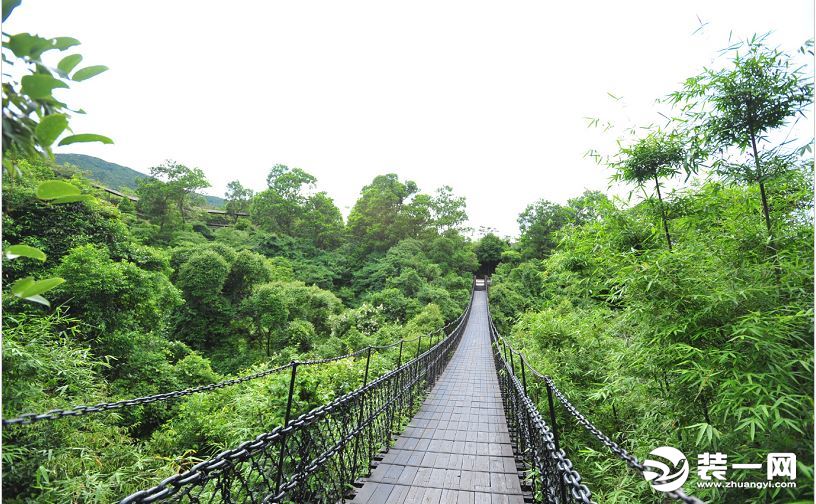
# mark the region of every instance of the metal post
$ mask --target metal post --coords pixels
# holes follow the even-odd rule
[[[367,457],[372,456],[373,446],[373,426],[367,430],[368,438],[367,452],[366,450]],[[367,385],[369,372],[371,353],[372,353],[372,347],[369,345],[367,354],[366,367],[364,377],[364,381],[363,386],[365,387]]]
[[[556,450],[560,449],[558,430],[556,422],[556,418],[554,408],[552,388],[548,382],[546,382],[546,387],[547,389],[550,418],[551,423],[554,437],[554,441]]]
[[[352,477],[355,477],[357,466],[357,459],[359,443],[359,438],[363,432],[359,432],[357,437],[355,437],[355,441],[353,451]],[[365,404],[365,395],[364,393],[360,395],[359,415],[357,421],[357,427],[359,428],[363,420]],[[367,346],[367,352],[366,365],[364,375],[363,386],[364,388],[367,384],[372,346]]]
[[[292,369],[290,377],[289,391],[288,396],[284,422],[283,424],[285,428],[290,419],[294,388],[296,379],[296,375],[298,362],[292,360],[290,364]],[[287,436],[284,436],[281,441],[277,471],[276,494],[280,491],[282,481],[283,463],[284,459]]]
[[[389,410],[388,428],[386,429],[384,443],[384,451],[387,453],[390,449],[390,441],[393,430],[393,423],[398,407],[398,403],[397,394],[401,391],[399,386],[401,373],[398,371],[401,366],[402,353],[404,340],[400,339],[398,361],[396,368],[396,374],[391,377],[391,399],[392,405]]]
[[[426,377],[426,388],[428,391],[432,387],[435,380],[436,365],[439,362],[435,360],[433,349],[433,345],[434,335],[429,333],[429,344],[427,352],[429,353],[429,365],[427,366]]]
[[[519,439],[520,435],[518,426],[519,417],[518,406],[519,399],[515,393],[511,396],[515,399],[512,402],[515,408],[514,413],[509,421],[509,425],[511,433],[517,446],[519,445]],[[515,377],[515,368],[513,354],[514,356],[514,351],[511,346],[509,350],[510,368],[512,377]],[[516,389],[510,376],[508,376],[509,387]]]
[[[523,354],[519,353],[519,357],[521,370],[523,390],[526,398],[529,399],[529,396],[527,387],[525,367],[525,359]],[[522,447],[522,452],[526,452],[526,445],[529,438],[529,421],[525,415],[524,430],[524,435],[520,436],[521,443]]]
[[[549,410],[555,446],[556,451],[560,451],[560,446],[558,430],[554,407],[552,387],[547,380],[546,385],[547,389]],[[566,503],[566,490],[564,486],[564,483],[559,474],[555,474],[560,483],[560,487],[562,496],[562,501]]]
[[[411,379],[415,382],[411,385],[410,402],[410,409],[413,410],[414,404],[414,387],[417,386],[418,388],[419,374],[419,365],[417,360],[420,354],[421,349],[422,335],[420,334],[418,338],[418,342],[416,351],[416,355],[412,367]]]
[[[365,371],[364,376],[363,386],[364,388],[367,384],[371,354],[372,348],[370,345],[367,350],[367,355]]]

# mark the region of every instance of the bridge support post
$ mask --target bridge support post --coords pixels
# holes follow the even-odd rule
[[[392,409],[391,419],[389,421],[389,426],[386,441],[386,452],[390,447],[390,437],[393,432],[393,420],[398,408],[401,413],[404,402],[401,392],[403,379],[401,378],[402,374],[399,374],[395,381],[394,385],[395,393],[400,393],[400,398],[395,403]],[[398,359],[396,369],[400,368],[402,364],[402,357],[403,353],[404,339],[400,339]]]
[[[387,425],[384,431],[383,442],[384,452],[387,453],[390,449],[390,442],[393,431],[393,423],[398,407],[398,401],[396,398],[400,390],[399,379],[395,377],[391,379],[391,383],[389,386],[390,392],[389,396],[391,397],[390,401],[391,403],[387,410]],[[402,341],[400,341],[400,355],[398,358],[398,363],[395,369],[399,369],[400,367],[402,345]]]
[[[354,440],[352,467],[352,478],[356,480],[357,466],[359,449],[359,437],[363,434],[361,430]],[[359,412],[357,422],[357,428],[359,428],[363,422],[365,406],[365,393],[360,394]],[[370,345],[367,349],[366,365],[364,374],[363,387],[367,385],[372,347]],[[368,436],[370,439],[370,430]]]
[[[373,423],[368,429],[368,434],[367,438],[368,442],[366,454],[367,458],[371,459],[370,458],[373,454],[373,428],[374,430]],[[369,372],[371,355],[372,351],[372,347],[370,345],[368,348],[366,363],[366,367],[364,377],[364,381],[363,386],[365,387],[367,385]]]
[[[514,439],[514,444],[521,449],[523,449],[520,442],[520,438],[518,414],[514,414],[509,421],[510,432]],[[514,360],[514,352],[512,346],[509,350],[509,361],[511,374],[514,378],[516,375]],[[518,411],[520,405],[517,404],[517,399],[514,395],[514,410]],[[512,379],[508,376],[508,380],[512,383]],[[507,349],[506,345],[504,349]]]
[[[549,382],[546,382],[549,411],[552,428],[555,447],[556,451],[560,451],[560,444],[555,412],[554,408],[553,393],[552,388]],[[559,477],[558,479],[563,502],[567,502],[566,497],[566,491],[563,480]]]
[[[530,436],[529,432],[529,428],[528,419],[524,419],[522,428],[524,429],[524,433],[519,436],[521,447],[522,452],[526,452],[527,448],[526,442],[528,441]],[[519,353],[519,357],[521,370],[523,390],[526,397],[529,398],[527,386],[525,367],[525,359],[523,354]]]
[[[548,397],[549,414],[553,432],[555,448],[559,451],[560,446],[558,430],[555,413],[552,388],[548,382],[546,385]]]
[[[293,360],[290,364],[292,369],[291,373],[285,417],[283,425],[286,427],[290,418],[295,384],[298,362]],[[277,469],[276,487],[275,494],[279,493],[282,481],[283,471],[283,465],[286,449],[286,443],[288,439],[288,434],[282,438]]]
[[[418,339],[417,351],[416,354],[415,359],[418,359],[421,353],[422,335],[421,333]],[[417,384],[418,386],[421,381],[419,374],[419,367],[417,367]],[[412,402],[411,404],[413,409],[413,396],[412,398]]]
[[[372,348],[370,345],[367,350],[367,355],[365,371],[364,376],[363,386],[364,388],[367,384],[368,376],[369,372],[370,360],[371,356]]]

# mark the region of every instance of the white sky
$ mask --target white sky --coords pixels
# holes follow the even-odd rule
[[[813,1],[627,1],[623,2],[461,1],[195,1],[25,0],[2,29],[8,33],[28,31],[45,36],[74,36],[82,41],[83,64],[106,64],[111,71],[75,86],[63,98],[89,113],[71,120],[75,132],[98,132],[114,138],[116,145],[73,145],[56,151],[89,154],[142,171],[169,158],[204,169],[213,186],[208,192],[221,196],[228,181],[236,179],[256,190],[264,189],[267,170],[276,163],[300,167],[318,177],[318,188],[327,191],[346,215],[363,187],[376,175],[391,172],[416,181],[426,193],[445,183],[467,198],[471,226],[491,226],[508,235],[517,234],[516,217],[529,202],[542,198],[562,203],[586,189],[607,189],[609,170],[583,157],[588,147],[610,152],[616,134],[587,129],[585,117],[615,118],[621,127],[659,120],[653,100],[677,89],[684,78],[698,73],[728,42],[729,30],[738,38],[773,30],[770,42],[792,53],[813,35]],[[709,23],[701,34],[691,36],[699,23],[696,16]],[[615,103],[606,92],[625,98]]]

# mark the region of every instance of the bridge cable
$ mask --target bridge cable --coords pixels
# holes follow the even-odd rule
[[[634,456],[630,454],[622,447],[613,441],[576,408],[556,386],[551,377],[542,373],[533,367],[522,352],[515,349],[509,341],[499,333],[494,324],[491,315],[490,322],[492,330],[500,342],[508,348],[511,353],[519,356],[521,363],[529,369],[536,378],[543,380],[562,405],[579,424],[595,438],[612,451],[617,457],[621,459],[632,469],[642,475],[647,468]],[[701,500],[696,497],[687,495],[680,489],[663,494],[666,496],[683,502],[687,504],[704,504]]]
[[[55,409],[40,413],[25,413],[13,418],[2,420],[2,426],[19,425],[29,425],[36,422],[108,411],[170,400],[194,394],[216,390],[265,377],[288,369],[294,366],[307,366],[325,364],[359,356],[371,349],[376,350],[384,350],[398,345],[415,341],[424,337],[429,337],[448,330],[452,325],[461,321],[461,316],[442,327],[423,335],[410,338],[404,338],[392,344],[377,346],[371,345],[356,351],[341,355],[327,358],[300,361],[294,360],[289,363],[245,376],[185,389],[110,402],[100,403],[93,405],[79,405],[64,409]]]

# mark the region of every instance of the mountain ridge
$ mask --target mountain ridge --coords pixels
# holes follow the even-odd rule
[[[150,178],[150,176],[137,170],[93,156],[82,154],[69,153],[54,155],[57,163],[64,166],[70,164],[87,173],[89,177],[110,188],[118,190],[125,189],[135,190],[138,186],[138,180]],[[216,196],[202,195],[205,199],[207,205],[216,208],[223,208],[225,204],[225,199]]]

